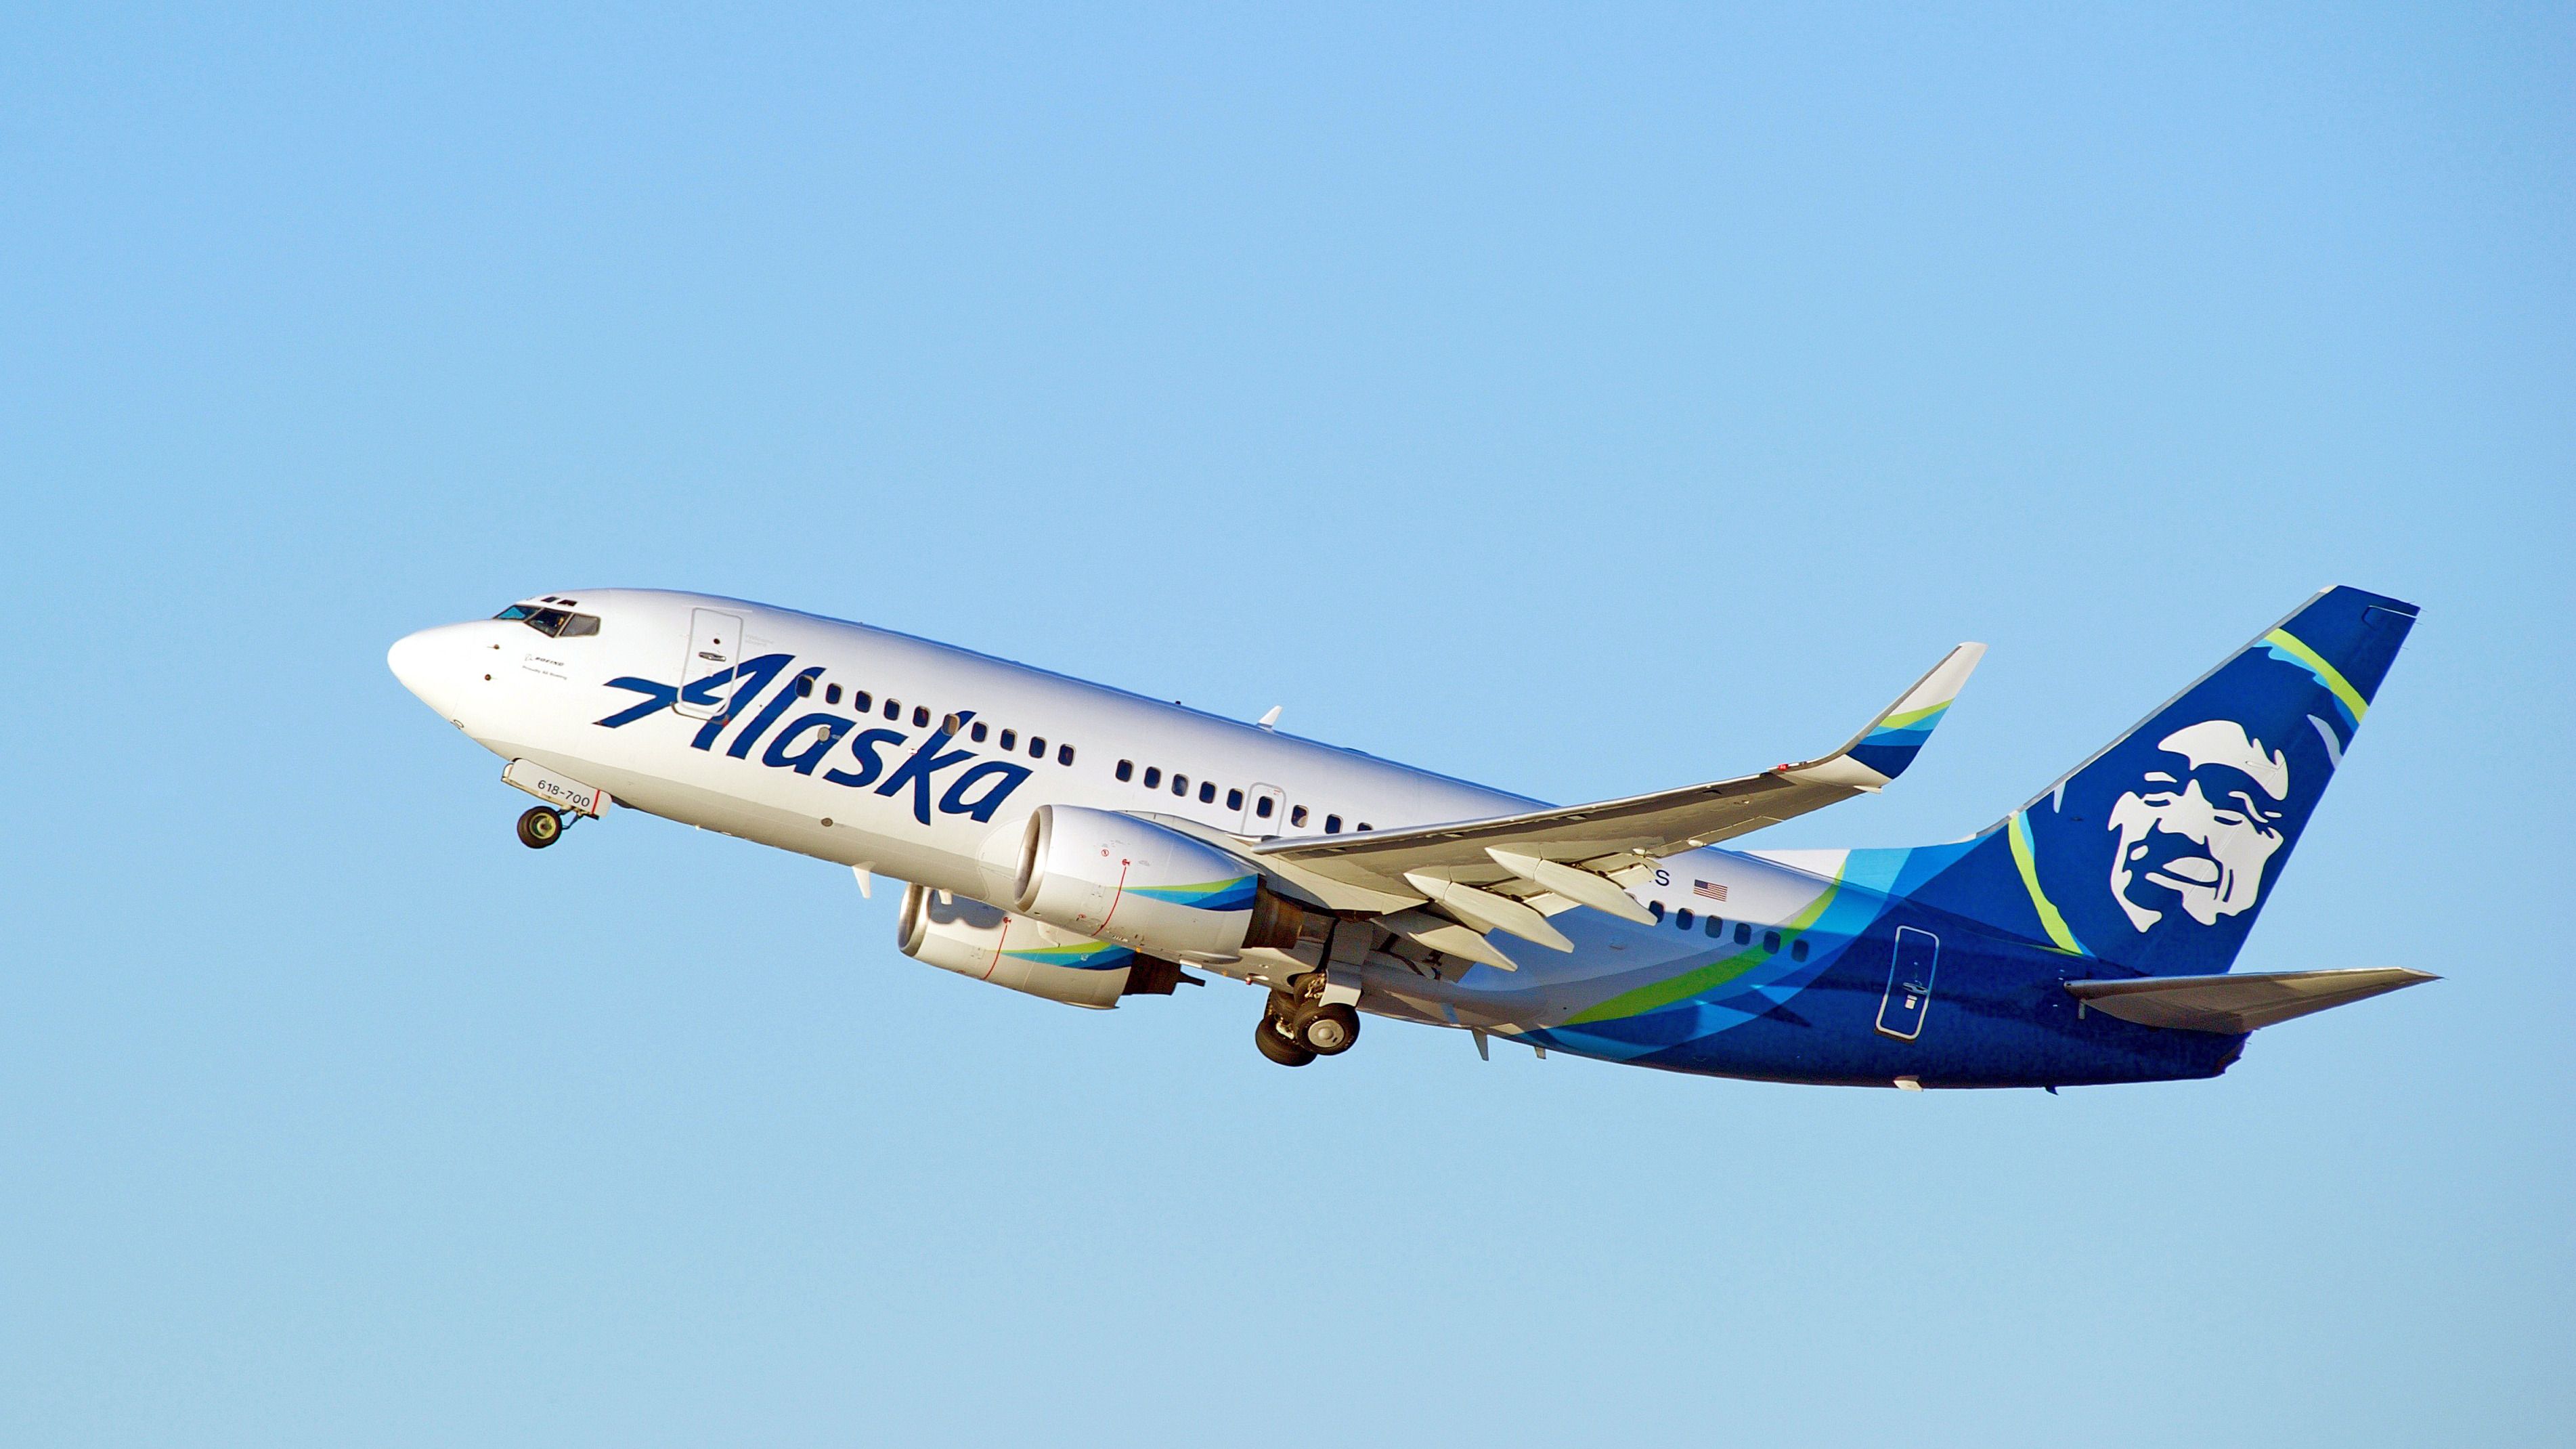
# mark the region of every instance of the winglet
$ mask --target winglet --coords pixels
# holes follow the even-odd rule
[[[1856,737],[1832,754],[1813,761],[1778,767],[1775,773],[1800,783],[1836,785],[1873,792],[1898,777],[1910,765],[1983,656],[1983,643],[1961,643]]]

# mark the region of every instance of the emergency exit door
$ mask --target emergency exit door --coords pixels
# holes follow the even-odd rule
[[[717,610],[692,609],[691,630],[679,677],[682,687],[673,708],[680,714],[694,718],[713,718],[727,711],[736,680],[736,666],[741,660],[743,625],[741,617]]]
[[[1278,786],[1267,784],[1255,784],[1250,789],[1243,817],[1239,825],[1239,833],[1264,838],[1276,837],[1284,831],[1286,810],[1283,790]]]
[[[1896,931],[1889,979],[1875,1027],[1880,1033],[1910,1042],[1921,1035],[1931,999],[1939,945],[1937,935],[1907,926]]]

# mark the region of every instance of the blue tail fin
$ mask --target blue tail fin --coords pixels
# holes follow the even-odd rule
[[[1923,903],[2153,976],[2214,974],[2228,970],[2414,621],[2416,606],[2338,586],[2321,593],[1977,839],[1909,893]]]

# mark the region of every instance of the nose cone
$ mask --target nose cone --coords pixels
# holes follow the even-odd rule
[[[429,658],[433,648],[429,638],[429,630],[406,636],[396,641],[388,651],[387,662],[391,671],[402,685],[417,696],[422,694],[424,681],[428,678]]]
[[[464,672],[472,662],[467,656],[473,624],[443,626],[416,632],[397,641],[387,652],[388,667],[403,686],[443,716],[455,719],[464,681]]]

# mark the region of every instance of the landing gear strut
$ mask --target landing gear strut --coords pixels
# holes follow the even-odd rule
[[[543,806],[529,808],[517,819],[516,832],[521,843],[532,849],[541,849],[551,845],[561,838],[567,824],[566,814]]]
[[[1319,1056],[1337,1055],[1353,1046],[1360,1030],[1357,1013],[1349,1004],[1322,1002],[1323,977],[1316,975],[1305,978],[1296,992],[1274,991],[1256,1030],[1256,1047],[1270,1060],[1286,1066],[1304,1066]]]

